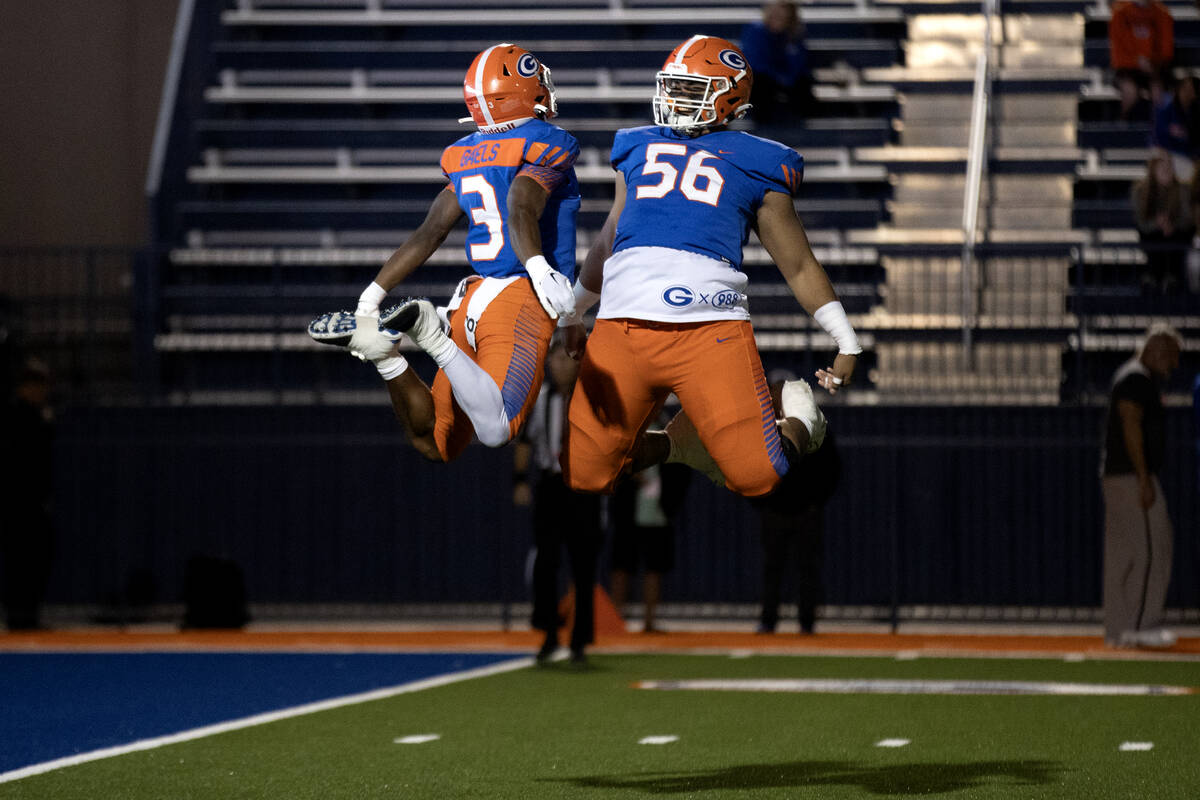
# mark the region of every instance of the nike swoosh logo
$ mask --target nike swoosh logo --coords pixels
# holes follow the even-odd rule
[[[730,340],[733,337],[726,337],[724,338],[717,338],[716,341],[718,343],[722,343]]]
[[[727,151],[718,149],[718,154],[731,154],[734,152],[732,151]]]

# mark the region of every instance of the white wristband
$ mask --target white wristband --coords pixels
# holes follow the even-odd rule
[[[600,300],[601,294],[589,289],[583,285],[581,281],[576,281],[574,288],[574,293],[576,301],[576,314],[580,317]]]
[[[402,374],[409,366],[407,360],[402,356],[397,355],[375,362],[376,369],[384,380],[390,380]]]
[[[379,312],[379,306],[387,295],[387,291],[382,288],[378,283],[373,282],[361,293],[356,311],[356,315],[378,316]]]
[[[540,283],[541,279],[554,269],[543,255],[535,255],[526,261],[524,266],[530,278],[536,283]]]
[[[576,310],[573,315],[560,317],[558,324],[559,329],[582,323],[584,314],[599,300],[601,295],[586,288],[581,282],[577,281],[573,288],[574,292]]]
[[[829,302],[817,309],[813,316],[816,321],[837,342],[839,354],[854,355],[860,354],[862,350],[855,333],[847,317],[841,302],[836,300]]]

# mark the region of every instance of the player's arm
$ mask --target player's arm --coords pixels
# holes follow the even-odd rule
[[[511,246],[519,261],[523,264],[541,304],[551,319],[574,315],[575,301],[569,281],[549,264],[543,253],[539,222],[549,196],[549,191],[541,183],[526,175],[518,175],[510,187],[508,194],[507,223]]]
[[[611,254],[617,225],[625,204],[626,186],[623,174],[617,173],[614,189],[614,202],[599,233],[590,246],[578,279],[578,285],[598,297],[602,287],[604,263]]]
[[[379,306],[387,292],[398,285],[429,258],[440,246],[463,214],[455,194],[449,187],[438,193],[424,219],[417,229],[387,260],[381,268],[374,281],[361,295],[356,313],[360,315],[378,315]]]
[[[533,257],[543,255],[539,223],[550,193],[540,184],[528,176],[518,175],[513,181],[508,194],[508,213],[507,218],[508,232],[512,248],[519,261],[523,264]]]
[[[815,373],[821,385],[833,395],[851,379],[861,347],[827,275],[813,253],[802,224],[795,212],[792,197],[781,192],[768,191],[757,213],[756,227],[760,240],[774,261],[798,301],[837,342],[839,351],[832,365]]]
[[[1139,484],[1139,499],[1142,509],[1148,509],[1153,505],[1155,498],[1155,491],[1146,462],[1143,444],[1143,419],[1144,413],[1141,405],[1129,399],[1118,399],[1117,410],[1121,421],[1123,441],[1131,464],[1137,476]]]
[[[599,300],[602,286],[604,263],[611,254],[616,228],[625,203],[626,186],[623,174],[617,173],[613,205],[601,229],[589,247],[575,284],[576,314],[565,326],[565,343],[568,354],[575,359],[581,358],[586,344],[587,335],[582,324],[583,314]]]

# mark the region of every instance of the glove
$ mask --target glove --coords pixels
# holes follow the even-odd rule
[[[401,334],[379,329],[378,316],[356,315],[356,328],[348,346],[350,353],[363,361],[377,362],[397,355],[396,342]]]
[[[575,297],[573,289],[566,277],[552,268],[543,256],[539,255],[531,258],[524,264],[539,301],[551,319],[556,319],[561,315],[572,316],[575,312]]]

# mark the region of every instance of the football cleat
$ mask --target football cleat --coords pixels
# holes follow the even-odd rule
[[[683,463],[704,475],[717,486],[725,486],[725,477],[703,444],[695,427],[685,411],[680,410],[665,427],[665,431],[671,444],[667,463]]]
[[[424,299],[410,299],[383,311],[379,319],[381,328],[389,329],[408,335],[417,346],[430,353],[445,346],[447,337],[442,325],[442,319],[431,302]]]
[[[751,109],[750,98],[753,76],[745,56],[735,44],[718,37],[695,35],[674,49],[656,76],[656,89],[652,104],[656,124],[667,126],[686,133],[696,132],[742,118]]]
[[[321,315],[309,323],[307,330],[311,338],[320,343],[340,347],[347,347],[356,329],[356,319],[354,311],[335,311]]]
[[[781,392],[780,409],[784,417],[799,419],[809,433],[809,441],[804,453],[811,453],[819,449],[824,439],[827,426],[826,418],[817,405],[811,388],[805,380],[785,381]]]

